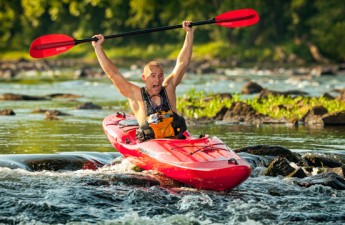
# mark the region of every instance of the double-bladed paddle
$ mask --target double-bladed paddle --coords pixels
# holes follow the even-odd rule
[[[80,40],[77,40],[69,36],[62,34],[49,34],[47,35],[41,36],[35,39],[31,44],[29,53],[31,57],[36,58],[43,58],[52,56],[60,54],[67,51],[74,46],[82,43],[94,41],[99,40],[96,38],[88,38]],[[236,28],[248,26],[255,24],[259,21],[259,15],[255,10],[251,9],[238,9],[221,14],[212,19],[196,22],[192,22],[189,26],[196,26],[215,23],[218,25],[229,28]],[[103,37],[106,39],[121,37],[146,33],[169,30],[178,28],[182,28],[182,25],[175,25],[173,26],[169,26],[154,28],[140,30],[111,35]]]

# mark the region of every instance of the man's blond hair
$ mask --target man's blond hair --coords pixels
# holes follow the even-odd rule
[[[163,70],[162,66],[161,65],[161,64],[156,61],[150,61],[150,62],[146,64],[143,71],[143,75],[147,76],[149,75],[151,70],[150,71],[150,67],[158,67],[162,69]]]

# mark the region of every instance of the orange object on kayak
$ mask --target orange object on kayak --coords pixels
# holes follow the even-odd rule
[[[143,142],[136,139],[136,131],[138,125],[133,115],[120,113],[108,116],[103,121],[103,128],[108,138],[114,147],[134,164],[145,170],[155,170],[173,179],[195,188],[217,190],[229,190],[239,185],[247,179],[251,173],[251,168],[248,163],[225,145],[221,140],[216,137],[209,137],[208,135],[198,138],[193,137],[187,130],[185,133],[186,139],[170,139],[166,138],[158,139],[153,139]]]

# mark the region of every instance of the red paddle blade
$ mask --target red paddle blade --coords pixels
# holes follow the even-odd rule
[[[47,35],[41,36],[37,38],[31,43],[30,50],[29,52],[31,57],[36,58],[43,58],[56,55],[64,52],[76,45],[75,41],[73,38],[63,34],[49,34]]]
[[[260,19],[258,14],[255,10],[251,9],[238,9],[240,10],[235,10],[224,13],[215,17],[216,22],[218,25],[230,28],[244,27],[256,24],[259,20]]]

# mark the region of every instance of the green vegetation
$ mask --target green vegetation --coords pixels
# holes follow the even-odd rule
[[[320,54],[333,62],[343,62],[345,58],[345,13],[345,4],[338,0],[290,0],[286,1],[226,0],[219,1],[197,0],[155,1],[149,0],[13,0],[11,1],[0,1],[0,59],[8,59],[29,58],[28,53],[29,45],[36,37],[50,33],[63,33],[78,39],[89,37],[97,33],[102,33],[106,35],[148,28],[179,24],[186,19],[196,21],[208,19],[227,11],[243,8],[252,8],[258,11],[261,18],[259,24],[249,27],[238,29],[228,29],[214,25],[197,26],[196,46],[194,57],[198,59],[212,58],[236,60],[243,62],[285,62],[301,64],[310,63],[321,60],[311,54],[309,47],[316,46]],[[113,58],[135,59],[160,58],[173,58],[180,46],[184,33],[179,30],[172,30],[123,38],[119,38],[107,41],[107,48]],[[59,57],[93,58],[94,54],[90,45],[84,44]]]
[[[284,118],[292,120],[297,120],[302,118],[312,107],[319,106],[325,107],[329,113],[333,113],[345,110],[345,103],[339,101],[321,97],[304,97],[300,96],[296,97],[286,96],[275,96],[271,95],[266,98],[260,98],[244,99],[238,94],[233,95],[231,99],[221,99],[219,95],[215,95],[211,97],[207,96],[204,92],[196,92],[195,90],[191,90],[178,100],[178,109],[182,114],[188,118],[204,118],[202,117],[210,118],[214,117],[219,110],[224,107],[230,108],[233,102],[243,102],[248,104],[257,112],[277,119],[280,118]]]

